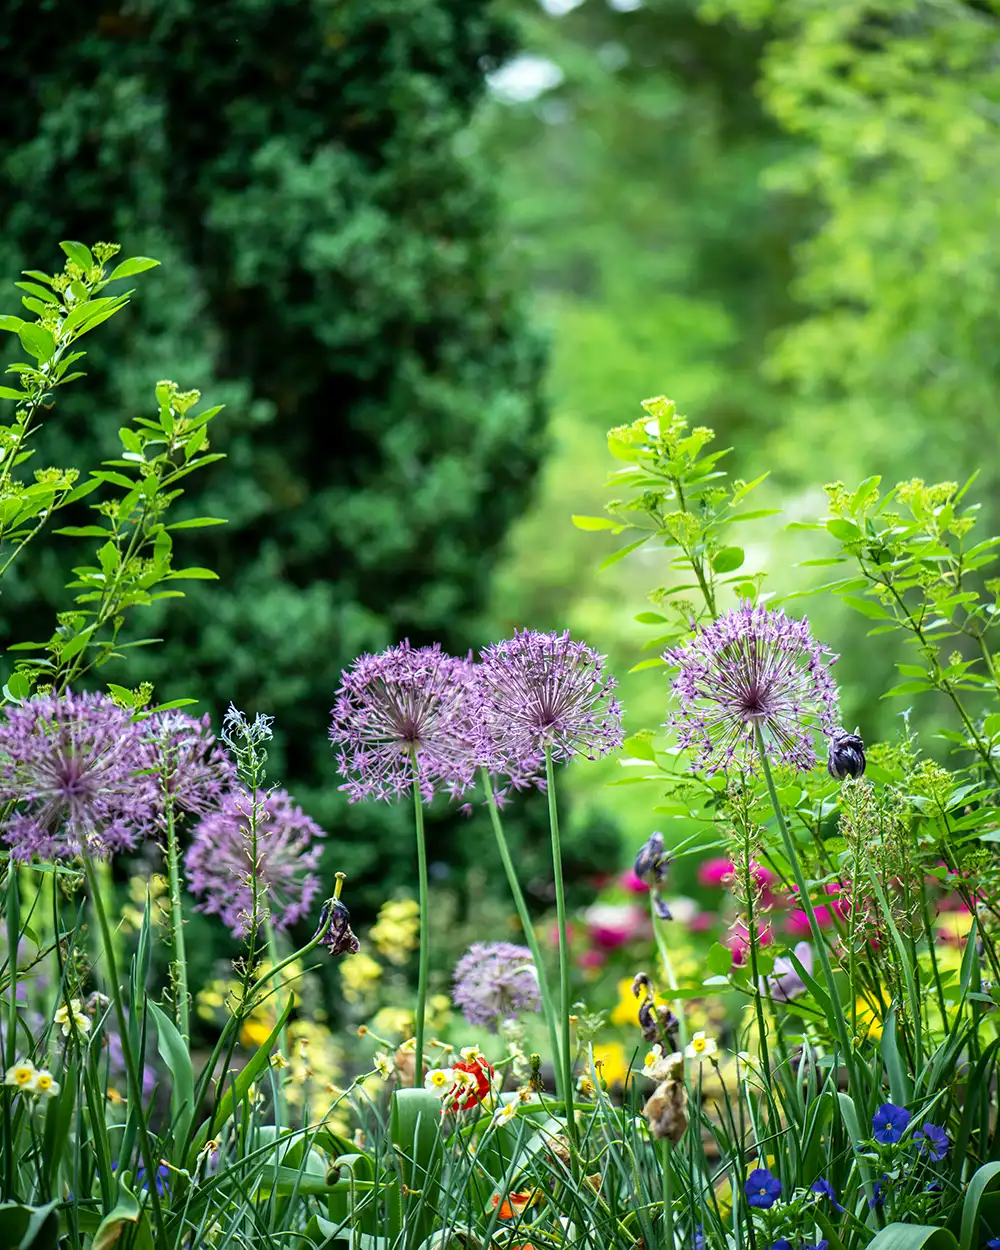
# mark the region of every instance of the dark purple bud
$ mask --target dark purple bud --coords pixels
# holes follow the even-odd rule
[[[848,777],[855,779],[864,774],[866,763],[863,740],[858,733],[848,733],[837,730],[831,738],[828,756],[828,770],[831,776],[838,780],[843,780]]]
[[[634,874],[647,885],[654,886],[662,884],[666,879],[671,857],[665,850],[663,833],[656,830],[639,850],[634,862]]]
[[[317,931],[321,944],[325,945],[331,954],[337,956],[355,954],[360,950],[360,944],[350,927],[350,916],[347,906],[337,898],[326,900]]]

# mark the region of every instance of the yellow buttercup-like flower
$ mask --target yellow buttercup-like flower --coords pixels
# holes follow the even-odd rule
[[[388,900],[381,906],[375,925],[370,929],[369,936],[379,953],[394,964],[401,965],[406,963],[411,953],[418,946],[419,924],[419,904],[413,899]]]

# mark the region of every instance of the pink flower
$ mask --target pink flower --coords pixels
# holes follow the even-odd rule
[[[706,860],[698,868],[698,880],[701,885],[708,887],[721,887],[734,870],[731,860],[725,857],[717,857]]]
[[[750,949],[749,932],[745,924],[737,922],[733,927],[723,944],[733,951],[733,964],[741,967],[746,961]],[[757,926],[757,940],[760,946],[770,945],[774,940],[773,931],[767,926]]]
[[[603,966],[607,960],[607,955],[603,950],[592,949],[582,952],[577,958],[577,963],[580,968],[587,970],[596,970]]]
[[[620,880],[620,884],[628,893],[635,894],[648,894],[650,886],[637,876],[631,867],[622,874]]]
[[[646,917],[645,910],[630,904],[614,904],[596,903],[584,912],[584,918],[587,923],[589,937],[594,944],[606,950],[614,950],[636,937],[642,927]]]
[[[688,923],[689,930],[693,932],[705,932],[711,930],[717,922],[717,917],[711,912],[704,911],[696,914]]]

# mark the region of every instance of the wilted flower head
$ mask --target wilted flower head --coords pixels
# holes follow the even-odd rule
[[[665,849],[663,833],[656,830],[639,850],[634,862],[634,872],[637,878],[652,888],[653,896],[653,905],[660,918],[668,920],[672,918],[669,907],[659,891],[666,882],[672,857]]]
[[[537,972],[529,948],[510,943],[474,943],[455,967],[453,1000],[470,1024],[487,1027],[495,1033],[500,1023],[526,1011],[539,1011],[542,1006]]]
[[[481,654],[476,686],[479,698],[477,712],[478,754],[481,762],[494,773],[506,775],[518,786],[542,773],[546,748],[555,759],[568,760],[577,755],[591,759],[609,753],[623,743],[621,707],[611,692],[618,683],[604,671],[604,658],[586,644],[571,639],[569,632],[548,634],[525,630],[510,639],[487,647]]]
[[[235,783],[235,771],[232,761],[220,746],[211,730],[210,716],[206,715],[198,720],[178,710],[169,710],[155,714],[143,723],[150,755],[150,766],[155,772],[155,781],[159,791],[159,807],[163,809],[165,797],[169,798],[175,810],[201,816],[218,805],[222,796]]]
[[[203,817],[196,829],[184,863],[191,892],[203,897],[198,909],[208,914],[218,914],[236,937],[244,936],[263,920],[263,913],[253,917],[252,876],[257,875],[261,900],[275,928],[284,930],[306,915],[321,885],[315,873],[322,849],[315,843],[326,833],[296,805],[285,791],[258,792],[254,801],[247,791],[239,790],[225,796],[219,809]],[[257,859],[253,862],[250,812],[256,802]]]
[[[839,781],[849,777],[856,779],[864,773],[866,766],[863,738],[857,732],[848,733],[841,729],[835,729],[831,736],[828,753],[828,770],[831,776]]]
[[[317,934],[322,933],[321,944],[326,946],[332,955],[356,954],[360,949],[360,943],[350,927],[350,915],[346,905],[337,898],[330,898],[324,905]]]
[[[767,754],[775,761],[805,772],[815,764],[813,733],[817,728],[829,735],[835,728],[838,692],[828,667],[837,658],[815,641],[806,622],[788,618],[784,612],[747,604],[729,612],[699,631],[693,639],[663,655],[667,662],[680,668],[673,685],[681,710],[668,724],[677,730],[679,746],[695,750],[698,764],[709,774],[731,767],[753,771],[755,756],[755,730],[759,728]]]
[[[424,802],[441,790],[456,798],[473,783],[475,770],[468,717],[469,690],[473,672],[472,663],[446,655],[438,645],[413,649],[408,641],[376,655],[361,655],[343,676],[336,697],[329,737],[338,748],[338,770],[349,780],[342,786],[352,802],[373,798],[390,802],[412,791],[415,769]]]
[[[149,765],[143,744],[143,729],[106,695],[67,693],[61,696],[42,696],[5,710],[0,725],[0,798],[18,804],[0,827],[14,859],[27,860],[34,855],[55,859],[83,855],[102,856],[131,848],[152,824],[157,789],[145,771]]]

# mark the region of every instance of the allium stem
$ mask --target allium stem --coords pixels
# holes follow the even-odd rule
[[[822,931],[818,923],[810,896],[808,886],[778,798],[759,726],[755,726],[755,738],[757,751],[771,803],[780,832],[785,853],[791,868],[820,962],[830,1001],[831,1022],[844,1055],[844,1060],[850,1075],[854,1074],[854,1057],[847,1031],[844,1016],[840,1009],[839,996]]]
[[[90,856],[84,856],[83,860],[93,907],[97,918],[107,964],[107,979],[117,1018],[123,1056],[126,1068],[130,1111],[134,1112],[138,1123],[140,1151],[147,1178],[156,1178],[158,1161],[154,1157],[143,1104],[142,1084],[132,1050],[122,996],[112,937],[94,864]],[[166,1247],[169,1243],[159,1196],[155,1182],[148,1186],[159,1244]]]
[[[565,1099],[563,1088],[563,1073],[560,1057],[560,1046],[555,1007],[545,973],[540,949],[520,883],[509,850],[499,813],[489,772],[484,768],[481,774],[496,841],[512,895],[521,921],[523,931],[534,961],[549,1037],[554,1069],[556,1074],[557,1096]]]
[[[415,1030],[416,1037],[414,1087],[421,1088],[423,1084],[423,1072],[425,1017],[429,970],[429,900],[427,856],[422,799],[417,770],[416,750],[412,751],[414,815],[417,848],[419,913],[418,986]]]
[[[280,976],[276,971],[280,964],[274,927],[269,917],[264,922],[267,951],[271,966],[270,973],[274,989],[276,1018],[280,1019],[283,1012],[281,993],[282,983]],[[275,1117],[278,1124],[285,1120],[285,1100],[279,1082],[275,1081]],[[283,1025],[279,1035],[279,1047],[282,1055],[289,1059],[287,1030]]]
[[[171,930],[172,956],[170,977],[175,998],[176,1016],[179,1032],[186,1043],[190,1038],[189,1001],[179,858],[175,821],[172,802],[168,796],[166,803],[166,843],[171,912]]]
[[[17,1055],[16,1029],[17,1023],[17,961],[20,932],[20,905],[18,869],[13,857],[7,859],[7,884],[5,910],[7,929],[8,975],[10,983],[8,989],[8,1014],[4,1065],[7,1069],[15,1064]],[[14,1168],[15,1164],[11,1123],[11,1106],[14,1092],[8,1087],[4,1087],[3,1098],[5,1194],[9,1200],[14,1197]]]
[[[559,1059],[561,1065],[567,1132],[572,1150],[576,1149],[576,1128],[573,1101],[573,1057],[571,1049],[570,1002],[570,975],[566,920],[566,912],[555,780],[551,747],[545,747],[546,780],[556,902],[560,977],[560,1003],[561,1047]]]

